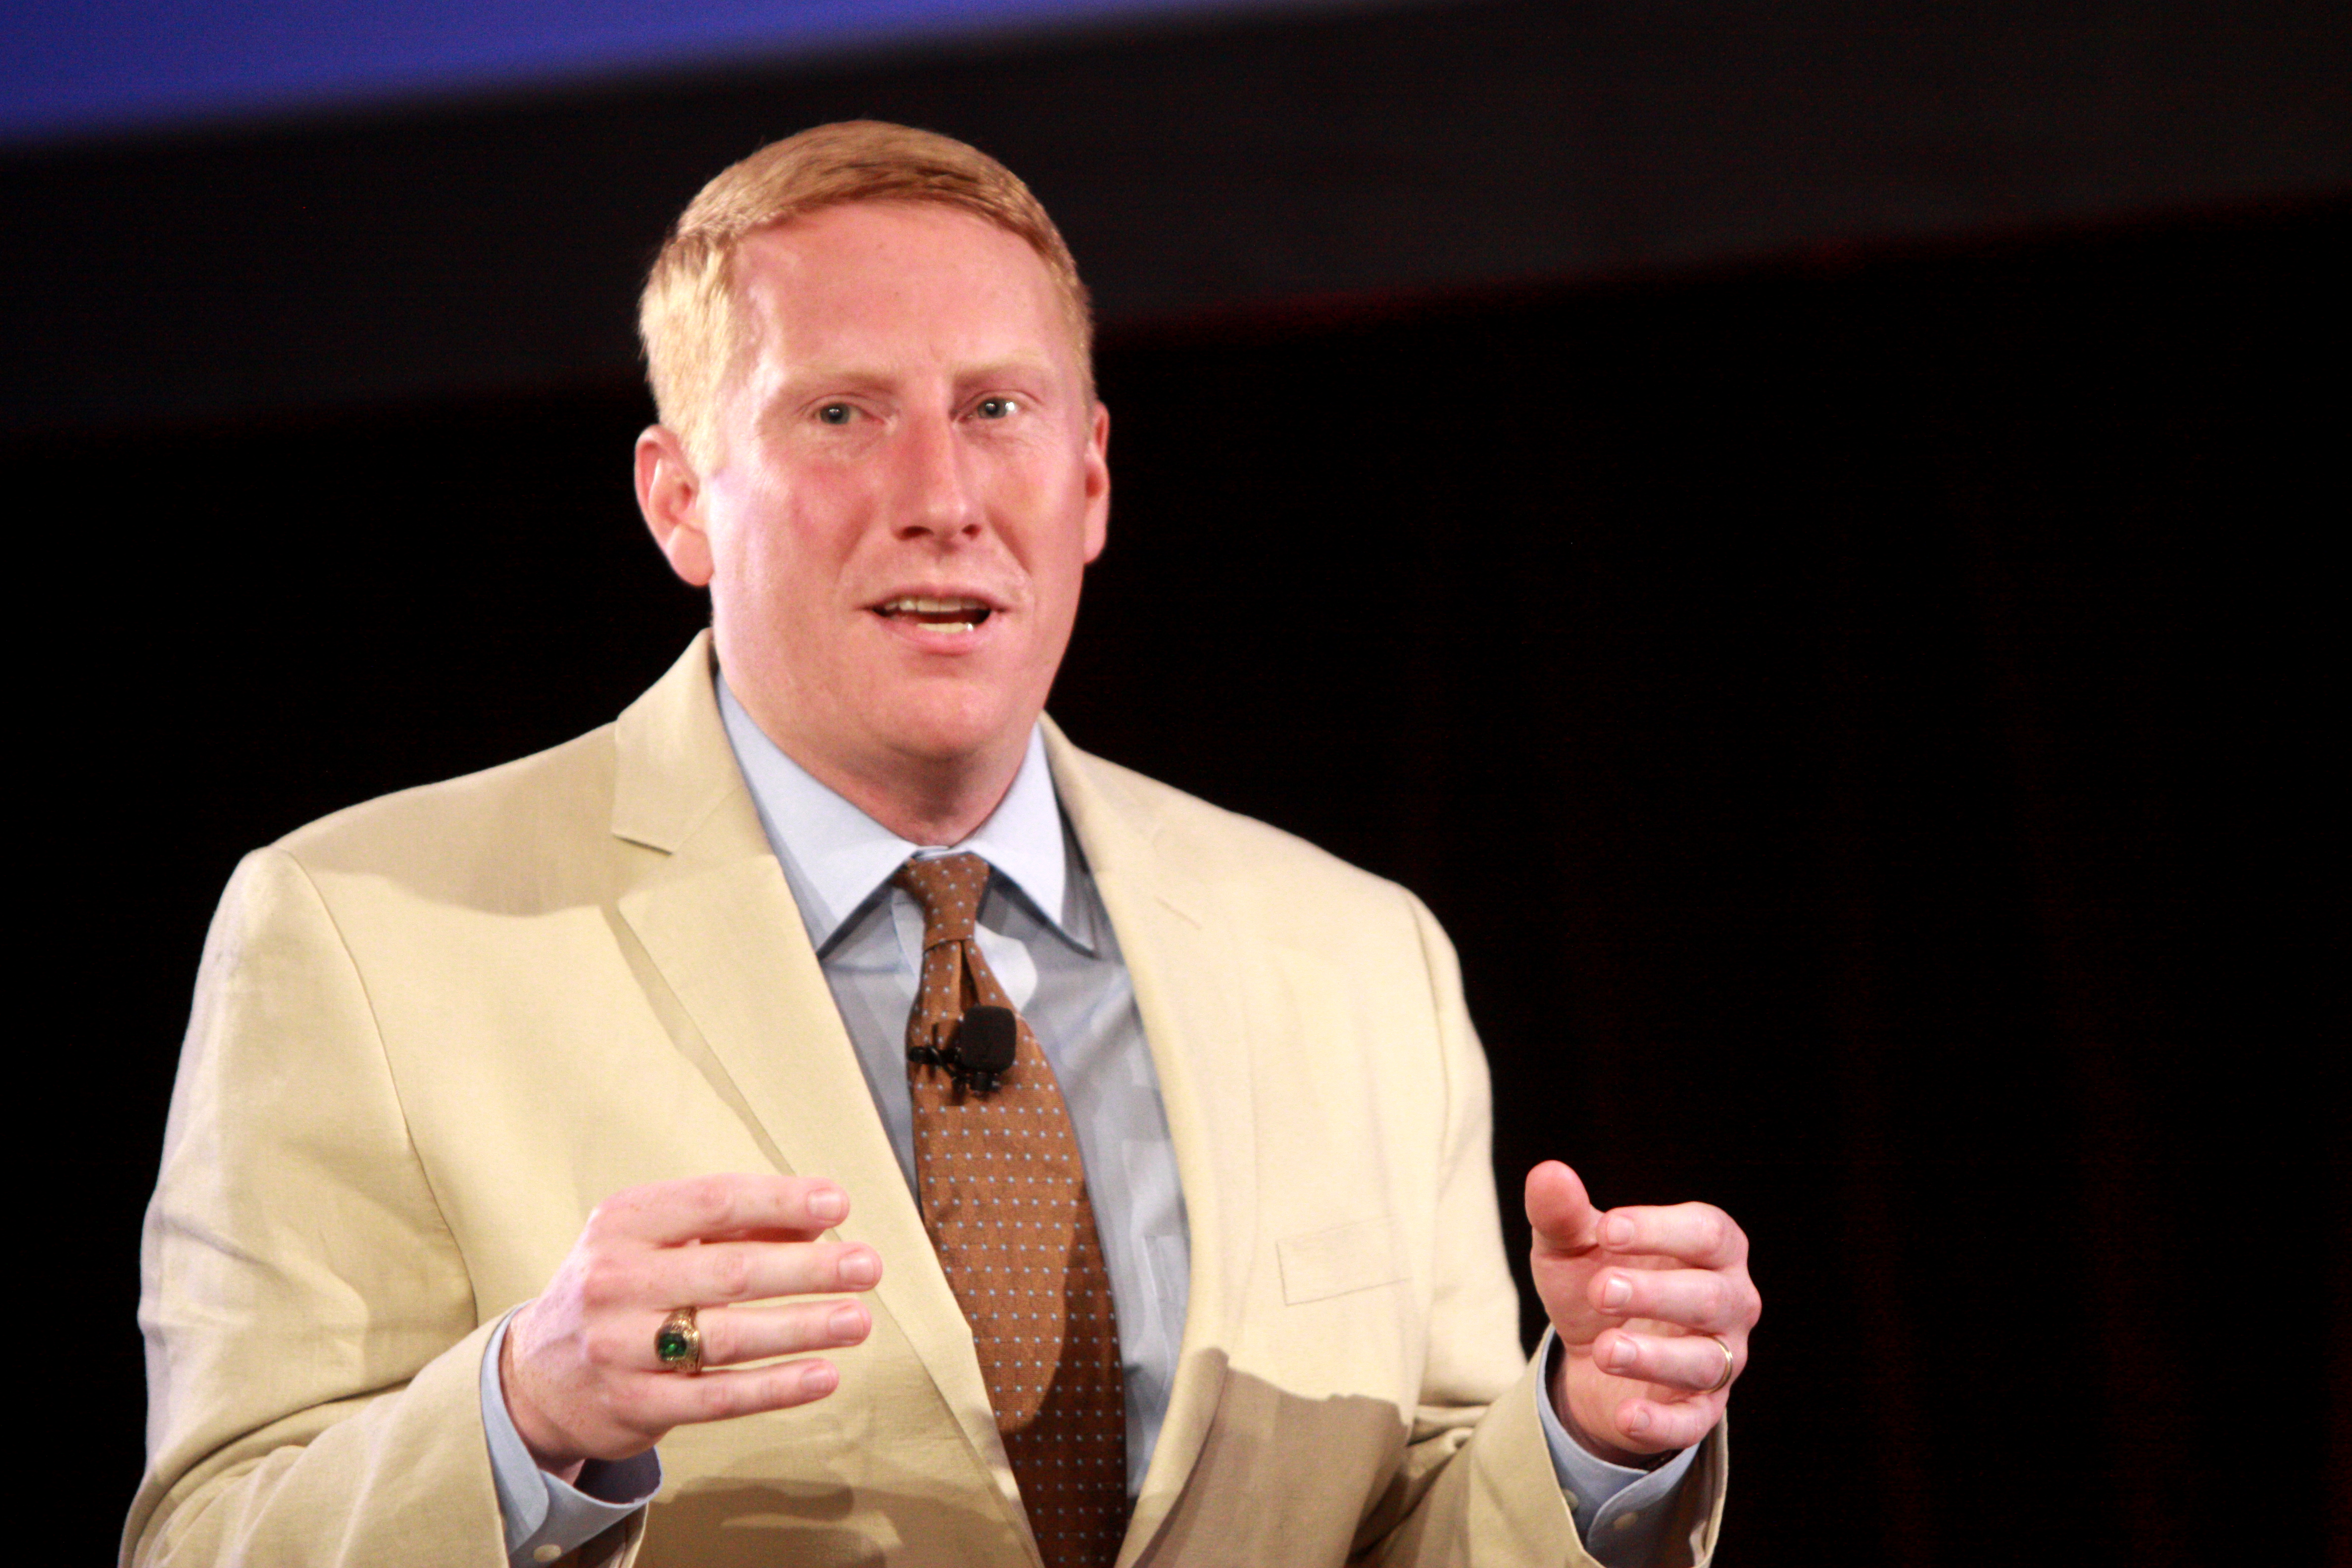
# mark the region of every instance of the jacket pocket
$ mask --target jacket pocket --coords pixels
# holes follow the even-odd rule
[[[1393,1219],[1383,1215],[1279,1239],[1276,1246],[1285,1303],[1297,1305],[1399,1281],[1408,1277]]]

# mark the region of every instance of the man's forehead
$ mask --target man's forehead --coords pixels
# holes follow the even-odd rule
[[[868,202],[831,207],[754,232],[740,247],[734,262],[734,284],[762,326],[788,328],[797,338],[866,335],[917,328],[934,333],[1023,335],[1059,319],[1058,289],[1042,259],[1020,237],[974,215],[936,204]]]
[[[830,206],[752,233],[736,248],[732,277],[740,357],[729,378],[760,402],[814,378],[881,384],[910,374],[946,374],[961,382],[1016,367],[1076,384],[1077,403],[1092,401],[1082,336],[1052,272],[1024,238],[976,214],[937,203],[872,201]]]

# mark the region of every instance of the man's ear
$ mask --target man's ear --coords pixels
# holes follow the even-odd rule
[[[702,520],[702,482],[678,435],[657,424],[640,433],[635,450],[635,483],[641,511],[656,541],[677,576],[693,587],[709,585],[714,571],[710,543]]]
[[[1093,407],[1086,459],[1086,489],[1087,508],[1085,527],[1085,561],[1090,563],[1098,557],[1107,541],[1110,479],[1108,459],[1110,413],[1099,401]]]

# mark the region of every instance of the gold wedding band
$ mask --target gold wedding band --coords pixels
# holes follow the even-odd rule
[[[1719,1392],[1727,1386],[1733,1378],[1736,1363],[1736,1358],[1731,1348],[1720,1335],[1710,1334],[1706,1336],[1718,1345],[1724,1355],[1724,1365],[1720,1376],[1706,1392],[1710,1394]]]
[[[697,1321],[697,1309],[691,1305],[673,1310],[663,1321],[655,1336],[655,1354],[665,1370],[692,1373],[699,1373],[702,1366],[702,1340]]]

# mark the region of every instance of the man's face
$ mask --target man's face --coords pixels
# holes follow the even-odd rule
[[[692,515],[704,541],[720,663],[739,698],[781,746],[813,771],[883,787],[976,761],[1011,776],[1073,629],[1083,569],[1102,549],[1108,515],[1107,414],[1092,403],[1051,275],[1024,240],[961,210],[901,202],[835,206],[752,237],[737,252],[734,275],[755,347],[719,400],[716,465],[700,476]],[[663,542],[683,575],[697,575],[667,537]]]

